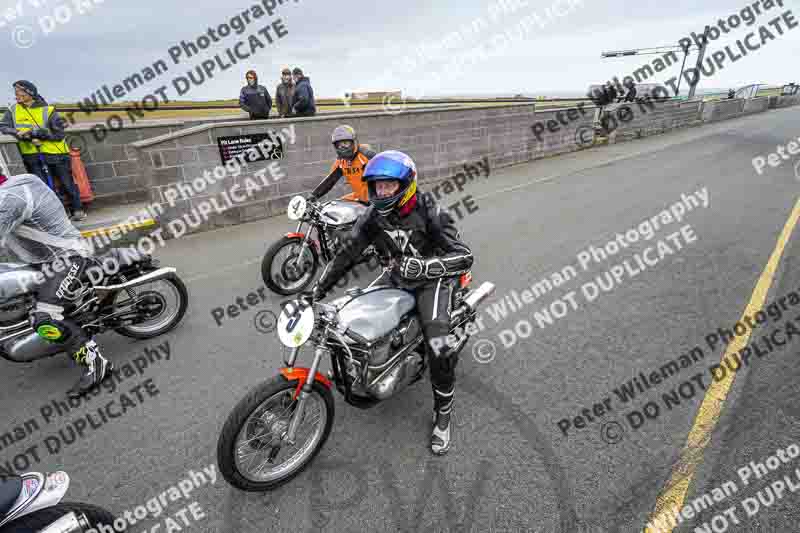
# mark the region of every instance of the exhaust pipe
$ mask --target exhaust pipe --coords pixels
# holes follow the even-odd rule
[[[42,530],[40,533],[82,533],[89,531],[90,525],[83,514],[79,516],[74,512],[70,512],[69,514],[65,515]]]
[[[96,286],[93,288],[97,291],[116,291],[131,288],[151,282],[170,277],[176,274],[176,268],[172,267],[163,267],[144,275],[121,284],[106,286]]]
[[[495,285],[492,283],[487,281],[482,283],[480,287],[471,292],[464,298],[464,302],[472,311],[476,311],[478,306],[489,296],[495,292]]]

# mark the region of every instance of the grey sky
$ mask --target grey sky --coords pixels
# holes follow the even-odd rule
[[[178,98],[170,80],[261,29],[276,18],[281,18],[289,34],[203,84],[179,98],[195,100],[236,98],[246,70],[254,68],[272,93],[282,65],[301,66],[310,78],[318,97],[338,97],[353,89],[402,89],[414,96],[475,93],[521,93],[550,95],[584,90],[589,84],[628,74],[656,56],[602,59],[601,51],[676,44],[678,39],[739,11],[748,4],[710,0],[639,1],[626,6],[621,2],[578,0],[464,0],[433,3],[426,1],[343,3],[326,0],[300,0],[277,8],[275,15],[254,20],[241,35],[231,34],[198,56],[177,65],[169,61],[169,71],[123,99],[137,99],[164,84],[170,98]],[[157,0],[83,2],[94,6],[89,13],[78,15],[44,36],[40,20],[64,3],[75,13],[75,0],[0,0],[0,50],[4,51],[0,86],[9,88],[3,103],[13,100],[11,81],[29,78],[50,101],[72,101],[87,96],[104,84],[111,86],[159,59],[169,60],[167,49],[183,40],[193,40],[259,2],[244,0],[225,2],[201,0],[173,5]],[[781,36],[771,27],[777,38],[736,63],[727,65],[711,79],[702,81],[700,87],[726,88],[759,82],[778,84],[797,80],[796,54],[800,47],[800,26]],[[777,6],[759,16],[753,26],[737,28],[710,45],[712,52],[736,41],[792,8],[800,22],[799,0],[782,0],[784,7]],[[34,45],[24,50],[13,45],[12,34],[17,30],[27,40],[31,33],[16,28],[21,25],[33,28]],[[546,25],[521,27],[521,20],[535,12]],[[21,4],[23,17],[5,23],[3,13]],[[679,64],[653,79],[661,82],[679,73]],[[498,47],[504,30],[515,37],[505,49]],[[494,50],[483,59],[475,49]],[[425,43],[429,52],[421,55],[416,48]],[[547,18],[547,9],[566,14]],[[503,12],[501,6],[517,6],[516,10]],[[429,51],[439,44],[439,53]]]

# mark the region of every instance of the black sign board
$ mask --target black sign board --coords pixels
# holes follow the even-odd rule
[[[263,134],[254,134],[234,136],[225,136],[217,138],[222,164],[239,156],[242,161],[246,163],[250,163],[258,161],[274,160],[283,158],[283,149],[282,138],[275,131]]]

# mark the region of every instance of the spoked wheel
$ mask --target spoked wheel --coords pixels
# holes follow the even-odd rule
[[[177,277],[169,277],[139,286],[131,290],[137,303],[132,303],[132,297],[124,290],[117,292],[114,298],[114,309],[125,309],[129,306],[131,311],[136,313],[138,319],[136,323],[120,327],[115,330],[122,335],[139,339],[150,339],[171,331],[182,319],[187,309],[188,303],[188,292],[184,283]]]
[[[291,295],[303,291],[311,284],[319,267],[319,258],[315,247],[311,244],[301,256],[303,237],[284,237],[267,250],[262,263],[262,278],[269,289],[281,295]]]
[[[302,418],[295,436],[295,444],[289,444],[284,438],[298,403],[292,399],[299,380],[290,381],[281,375],[276,377],[253,390],[236,406],[223,427],[217,449],[219,468],[225,478],[231,485],[246,491],[264,491],[273,489],[287,482],[300,473],[320,451],[330,433],[334,416],[334,401],[330,390],[318,383],[313,384],[312,393],[306,401]]]

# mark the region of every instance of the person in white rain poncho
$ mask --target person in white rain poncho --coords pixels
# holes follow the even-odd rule
[[[57,196],[40,178],[30,173],[7,177],[0,172],[0,247],[15,256],[21,262],[36,268],[45,274],[43,283],[36,288],[37,303],[30,316],[31,325],[38,335],[50,342],[63,344],[66,352],[85,369],[79,381],[68,393],[70,397],[76,398],[85,394],[111,375],[113,364],[102,356],[97,345],[78,324],[68,318],[77,305],[79,281],[86,268],[92,253],[70,221],[64,208]]]

